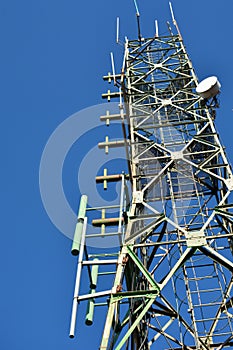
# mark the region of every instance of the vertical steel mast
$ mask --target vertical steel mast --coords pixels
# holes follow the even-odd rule
[[[98,145],[106,150],[114,146],[122,146],[126,148],[129,170],[120,174],[108,174],[106,170],[95,179],[106,187],[109,180],[121,182],[121,195],[117,215],[111,218],[108,214],[108,207],[100,208],[101,216],[93,219],[92,225],[101,229],[95,236],[102,240],[109,235],[119,235],[119,248],[109,251],[105,250],[88,253],[88,234],[86,230],[87,214],[97,208],[87,208],[87,197],[82,197],[72,253],[79,254],[77,278],[74,297],[70,336],[74,338],[77,307],[80,302],[87,300],[86,324],[93,324],[94,311],[100,306],[106,307],[107,313],[99,350],[198,349],[211,349],[218,350],[233,347],[233,312],[232,289],[233,284],[232,241],[233,206],[231,199],[233,188],[233,174],[214,124],[218,102],[215,94],[204,97],[197,93],[198,81],[185,47],[170,4],[173,24],[167,23],[168,33],[159,36],[157,24],[155,36],[151,38],[143,38],[140,32],[137,40],[126,40],[123,66],[121,74],[109,73],[104,79],[114,83],[114,90],[102,95],[106,99],[120,98],[119,114],[107,114],[100,119],[111,125],[111,121],[117,119],[122,122],[123,140],[114,141],[107,139]],[[80,277],[85,268],[88,272],[87,294],[79,293]],[[115,231],[108,231],[108,227],[116,227]],[[89,341],[88,349],[94,349]]]

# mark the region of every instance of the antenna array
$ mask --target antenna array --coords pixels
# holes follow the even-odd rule
[[[120,202],[115,215],[111,216],[109,207],[87,208],[87,196],[82,196],[72,251],[74,255],[79,255],[70,334],[74,338],[77,307],[80,302],[87,302],[86,325],[94,323],[94,313],[101,306],[108,310],[99,350],[128,349],[134,350],[163,349],[175,350],[182,349],[225,349],[233,346],[232,288],[233,284],[232,242],[233,232],[232,228],[233,206],[232,202],[233,180],[232,171],[214,125],[216,100],[207,100],[196,93],[198,81],[184,45],[170,4],[172,19],[177,34],[172,33],[170,23],[166,35],[160,36],[157,23],[154,38],[142,38],[139,20],[140,16],[136,0],[134,0],[138,22],[138,40],[126,40],[123,67],[120,74],[116,74],[114,60],[111,53],[112,71],[104,79],[115,84],[113,90],[102,95],[109,101],[116,97],[120,101],[118,114],[110,114],[108,110],[101,118],[108,126],[115,120],[121,121],[124,139],[116,141],[107,139],[98,145],[108,153],[114,147],[124,147],[128,156],[128,169],[119,174],[109,174],[107,169],[96,177],[96,182],[107,190],[109,182],[117,182],[121,184]],[[88,252],[88,239],[94,236],[102,242],[110,237],[119,237],[119,247]],[[100,230],[97,234],[87,232],[87,223],[96,211],[102,215],[92,219],[92,225]],[[85,269],[89,280],[85,292],[80,293],[81,275]],[[119,43],[119,23],[118,19],[117,41]]]

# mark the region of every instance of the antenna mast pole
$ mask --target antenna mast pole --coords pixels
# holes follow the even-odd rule
[[[140,20],[140,16],[139,9],[137,3],[137,2],[138,1],[134,0],[134,3],[136,11],[137,24],[138,32],[138,38],[140,43],[142,38],[141,35]]]

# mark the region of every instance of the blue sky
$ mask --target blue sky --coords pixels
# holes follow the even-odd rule
[[[1,51],[0,60],[2,140],[2,216],[1,251],[0,348],[6,350],[52,350],[96,349],[100,335],[100,330],[97,325],[90,328],[83,326],[84,321],[79,319],[77,337],[73,340],[68,339],[68,332],[75,271],[75,260],[70,254],[71,241],[59,232],[49,219],[41,201],[38,182],[40,158],[45,145],[50,135],[59,124],[72,114],[82,109],[102,102],[100,94],[108,89],[108,85],[102,81],[102,76],[110,70],[110,58],[109,53],[113,50],[119,69],[123,54],[122,48],[115,45],[115,29],[116,17],[120,15],[121,27],[121,40],[126,34],[130,39],[136,36],[135,8],[131,0],[106,1],[48,0],[32,1],[1,0],[0,5],[0,41]],[[232,1],[200,0],[193,1],[181,0],[174,0],[173,5],[176,17],[187,49],[200,80],[210,75],[217,75],[222,85],[221,107],[217,112],[216,124],[230,160],[233,161],[232,133],[233,119],[233,99],[232,40],[233,28],[232,21],[233,5]],[[141,16],[143,36],[151,36],[154,32],[154,19],[158,19],[161,27],[170,19],[168,2],[163,0],[138,0]],[[69,201],[78,207],[78,196],[74,180],[68,189]],[[92,341],[95,333],[97,340]]]

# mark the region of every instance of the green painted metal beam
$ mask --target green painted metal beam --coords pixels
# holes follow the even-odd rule
[[[78,255],[80,250],[81,240],[82,236],[84,219],[86,214],[87,201],[87,197],[86,195],[82,195],[80,202],[80,203],[77,222],[74,235],[72,248],[71,253],[76,256]]]
[[[155,281],[154,279],[149,272],[144,266],[137,256],[133,251],[131,247],[129,246],[127,246],[128,255],[129,255],[132,260],[133,260],[135,264],[146,278],[153,288],[158,291],[160,290],[158,285]]]
[[[153,303],[154,301],[154,299],[150,299],[145,306],[140,314],[133,323],[132,325],[126,333],[125,335],[115,349],[116,350],[121,350],[127,340],[135,329],[140,323],[143,318],[146,314],[149,309]]]

